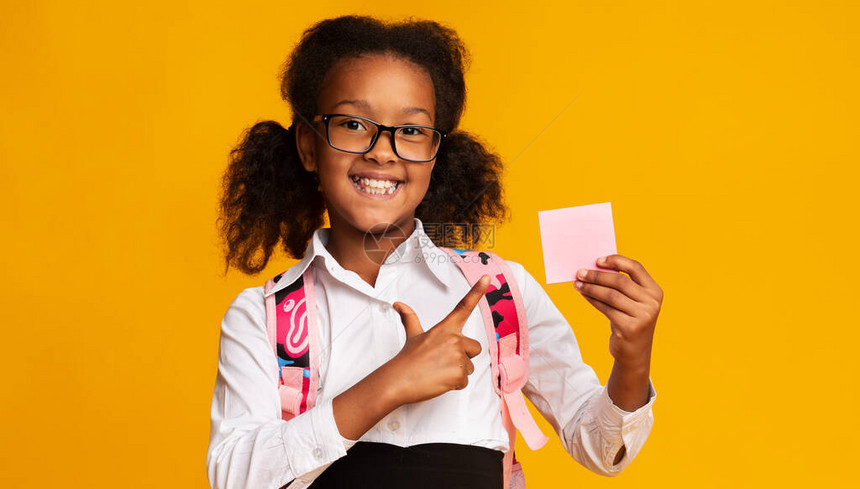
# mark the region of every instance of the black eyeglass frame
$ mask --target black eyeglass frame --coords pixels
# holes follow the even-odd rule
[[[364,117],[347,114],[321,114],[313,117],[312,122],[315,123],[323,122],[325,124],[326,136],[326,140],[330,147],[339,151],[355,154],[365,154],[371,151],[378,140],[380,135],[384,131],[391,133],[391,142],[394,153],[400,158],[406,161],[420,163],[433,161],[437,157],[443,141],[447,137],[447,133],[431,126],[412,124],[389,126],[378,123],[370,119]],[[365,121],[377,127],[377,131],[367,148],[363,151],[352,151],[339,148],[333,145],[330,139],[329,127],[329,123],[332,117],[348,117]],[[432,157],[425,160],[417,160],[406,158],[400,155],[396,146],[396,131],[403,128],[422,128],[432,130],[440,135],[439,143]]]

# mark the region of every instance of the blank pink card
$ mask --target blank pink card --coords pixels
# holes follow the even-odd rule
[[[576,272],[582,268],[616,272],[596,265],[596,258],[617,253],[610,202],[552,210],[539,211],[538,215],[545,267],[547,284],[574,281]]]

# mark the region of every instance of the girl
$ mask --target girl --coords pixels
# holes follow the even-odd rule
[[[272,120],[254,124],[235,151],[224,179],[221,227],[226,243],[226,263],[252,275],[264,269],[278,241],[291,256],[303,258],[278,281],[282,289],[310,268],[315,286],[321,369],[316,405],[303,414],[283,421],[276,383],[279,367],[267,336],[264,296],[277,292],[260,286],[243,290],[229,307],[222,322],[218,372],[212,404],[207,470],[212,488],[345,487],[435,487],[502,488],[502,455],[510,448],[500,412],[500,400],[492,385],[487,339],[480,313],[473,309],[489,284],[486,276],[472,286],[436,246],[475,245],[478,225],[452,236],[427,235],[424,224],[497,222],[506,214],[501,198],[499,157],[457,127],[464,107],[466,50],[454,31],[428,20],[386,24],[372,18],[347,16],[320,22],[307,30],[291,56],[282,77],[282,95],[295,114],[288,130]],[[523,297],[529,330],[530,374],[523,391],[556,431],[571,457],[597,473],[614,476],[634,458],[650,432],[654,394],[649,381],[651,343],[663,292],[638,262],[615,254],[597,264],[626,274],[582,270],[575,285],[584,298],[611,320],[610,352],[616,360],[607,385],[602,387],[592,369],[583,363],[571,328],[535,279],[520,264],[506,260]],[[331,227],[322,229],[324,211]]]

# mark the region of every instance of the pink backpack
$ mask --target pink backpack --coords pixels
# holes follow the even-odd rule
[[[492,280],[479,304],[488,336],[493,379],[498,379],[494,386],[502,400],[501,407],[502,419],[509,436],[510,449],[504,456],[504,487],[512,489],[525,488],[525,483],[521,467],[514,457],[515,430],[519,430],[530,449],[535,450],[543,446],[547,440],[528,411],[521,389],[528,378],[528,330],[522,298],[507,264],[495,253],[441,248],[455,261],[471,285],[475,284],[482,275],[487,274]],[[279,363],[279,392],[282,408],[282,419],[289,420],[313,407],[319,383],[319,341],[312,269],[308,268],[295,282],[266,298],[267,333]],[[283,273],[265,282],[265,293],[269,292],[282,277]]]

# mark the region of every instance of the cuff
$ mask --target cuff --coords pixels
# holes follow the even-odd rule
[[[327,463],[319,467],[314,470],[296,478],[293,483],[289,485],[287,489],[303,489],[310,486],[319,475],[321,475],[332,463]],[[357,442],[341,436],[341,440],[345,450],[348,450]]]
[[[290,429],[284,427],[283,436],[285,452],[292,472],[296,477],[296,481],[311,482],[327,466],[336,460],[346,455],[347,444],[338,431],[334,418],[331,400],[325,400],[306,412],[290,420]]]
[[[607,426],[614,425],[620,426],[634,423],[638,420],[646,416],[656,398],[656,393],[653,386],[649,378],[649,399],[647,403],[635,411],[631,412],[626,411],[615,405],[608,394],[608,390],[606,386],[603,387],[598,403],[600,407],[601,421],[606,423]]]
[[[597,400],[596,409],[597,424],[607,442],[604,447],[603,462],[605,467],[621,469],[638,453],[649,433],[653,422],[652,406],[656,399],[656,393],[649,378],[649,399],[647,403],[633,412],[625,411],[614,404],[609,396],[605,385]],[[626,446],[626,453],[616,466],[614,462],[615,457],[622,446]]]

